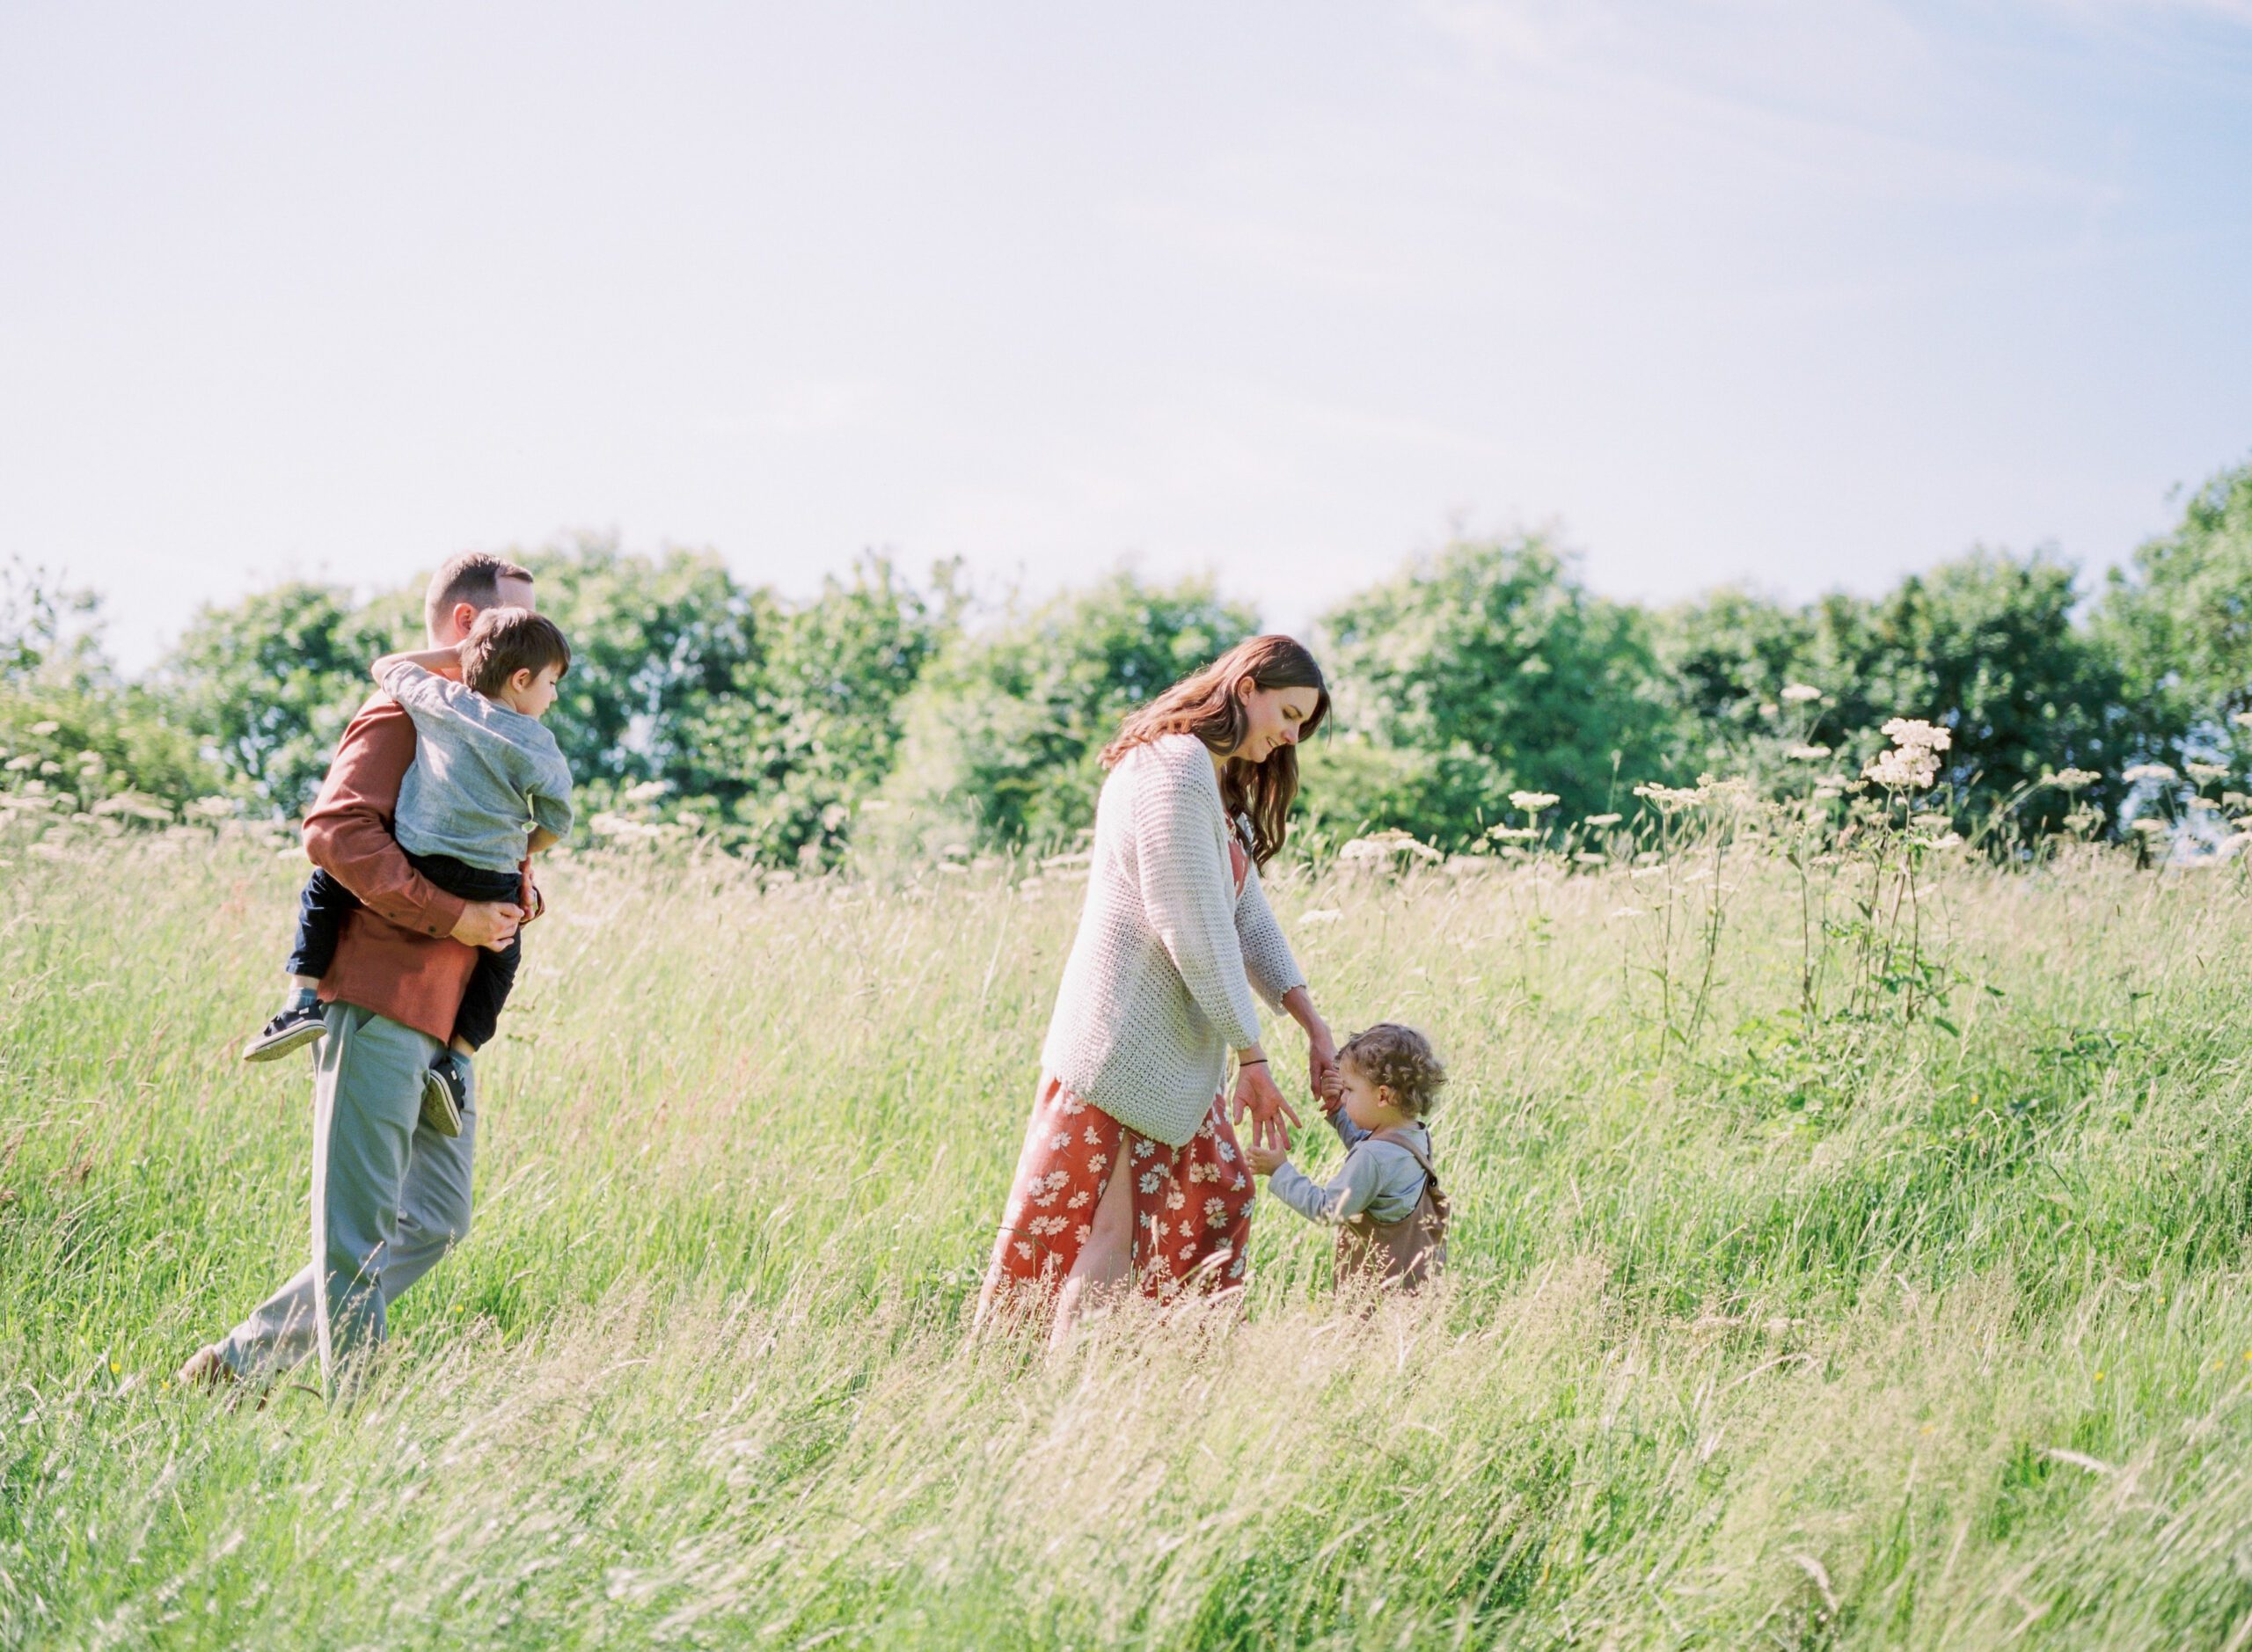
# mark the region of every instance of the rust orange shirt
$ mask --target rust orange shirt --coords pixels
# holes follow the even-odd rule
[[[343,883],[362,904],[347,917],[333,964],[321,983],[320,998],[370,1010],[443,1042],[450,1038],[458,1005],[475,961],[475,950],[450,938],[466,904],[415,872],[391,833],[400,783],[415,756],[416,738],[411,719],[390,697],[377,693],[365,703],[347,728],[303,830],[308,858]]]

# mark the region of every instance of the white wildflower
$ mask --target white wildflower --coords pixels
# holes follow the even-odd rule
[[[2149,783],[2165,784],[2175,781],[2178,778],[2175,771],[2169,765],[2161,763],[2145,763],[2131,766],[2123,772],[2122,779],[2130,786]]]
[[[1439,852],[1401,830],[1392,829],[1356,838],[1340,848],[1339,860],[1354,865],[1386,865],[1402,857],[1436,863],[1444,858]]]
[[[2232,714],[2229,720],[2240,727],[2252,728],[2252,710],[2239,712]]]
[[[1560,800],[1557,794],[1542,792],[1521,790],[1511,792],[1509,800],[1512,808],[1529,812],[1536,813],[1555,806]]]
[[[1883,726],[1883,733],[1902,749],[1935,752],[1949,750],[1951,746],[1951,731],[1921,719],[1893,718]]]
[[[1920,791],[1929,789],[1936,780],[1939,762],[1930,750],[1915,747],[1903,747],[1883,752],[1866,765],[1861,772],[1866,778],[1889,791]]]
[[[1801,683],[1795,683],[1785,686],[1780,692],[1780,698],[1785,703],[1800,704],[1820,700],[1823,697],[1823,691],[1815,686]]]
[[[1620,813],[1607,813],[1586,816],[1583,823],[1589,828],[1603,828],[1618,824],[1623,817]]]
[[[42,737],[53,735],[59,731],[61,726],[58,721],[52,720],[43,720],[30,726],[29,732],[33,736]]]
[[[2069,767],[2045,777],[2043,783],[2062,791],[2072,792],[2083,789],[2098,782],[2102,777],[2097,771]]]
[[[1539,835],[1534,828],[1502,825],[1489,829],[1487,835],[1497,842],[1522,842],[1532,839]]]
[[[2228,765],[2195,761],[2185,763],[2186,771],[2192,779],[2203,783],[2226,778],[2229,772]]]
[[[1675,788],[1655,783],[1643,783],[1633,787],[1634,794],[1653,804],[1662,811],[1670,812],[1676,809],[1695,806],[1704,800],[1703,793],[1697,788]]]
[[[1581,852],[1573,858],[1578,864],[1599,866],[1610,865],[1610,858],[1603,853],[1592,852]]]
[[[1832,755],[1832,748],[1820,744],[1804,744],[1790,748],[1786,754],[1788,758],[1796,761],[1818,761]]]
[[[2146,815],[2137,818],[2131,824],[2131,830],[2153,836],[2170,830],[2170,823],[2162,817]]]

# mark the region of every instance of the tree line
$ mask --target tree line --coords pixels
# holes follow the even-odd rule
[[[1891,716],[1925,717],[1953,731],[1937,801],[1967,824],[2007,817],[2015,840],[2149,800],[2155,764],[2241,769],[2252,700],[2252,461],[2190,493],[2176,523],[2091,588],[2051,554],[1975,549],[1868,597],[1839,592],[1791,604],[1733,586],[1662,607],[1611,600],[1589,589],[1574,559],[1540,533],[1458,540],[1335,605],[1308,638],[1333,682],[1336,714],[1305,752],[1300,840],[1317,852],[1371,830],[1399,828],[1444,850],[1470,849],[1513,819],[1511,793],[1554,794],[1561,820],[1634,810],[1634,786],[1729,773],[1771,784],[1815,761],[1854,772]],[[918,579],[876,554],[801,602],[741,581],[710,552],[638,552],[586,538],[522,557],[577,652],[552,722],[600,830],[661,820],[770,865],[828,868],[862,851],[928,855],[1068,846],[1091,821],[1100,749],[1123,712],[1259,626],[1256,611],[1202,580],[1156,583],[1122,571],[1039,604],[978,605],[950,564]],[[46,795],[52,807],[161,821],[188,807],[287,818],[308,803],[377,654],[417,634],[420,586],[361,598],[340,586],[291,581],[198,613],[166,659],[137,678],[121,675],[101,648],[99,602],[18,565],[0,577],[0,789]],[[2066,770],[2095,776],[2071,791],[2044,783]]]

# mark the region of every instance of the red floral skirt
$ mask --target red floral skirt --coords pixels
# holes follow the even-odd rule
[[[1040,1088],[983,1291],[987,1301],[1002,1295],[1041,1305],[1052,1300],[1090,1235],[1093,1215],[1111,1177],[1122,1168],[1133,1177],[1133,1268],[1144,1294],[1167,1302],[1186,1292],[1219,1293],[1240,1289],[1245,1280],[1249,1229],[1255,1189],[1234,1132],[1217,1098],[1194,1137],[1181,1148],[1167,1147],[1128,1129],[1108,1114],[1045,1077]]]

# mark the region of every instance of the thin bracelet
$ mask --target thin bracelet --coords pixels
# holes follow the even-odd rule
[[[1267,1058],[1262,1057],[1248,1061],[1239,1059],[1239,1069],[1255,1064],[1269,1064]]]

